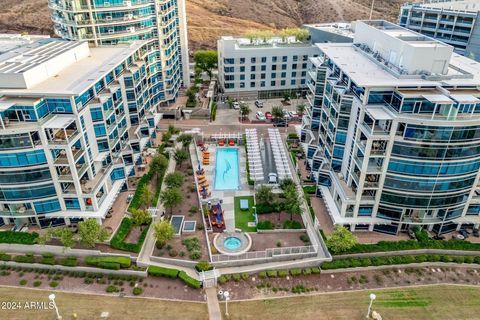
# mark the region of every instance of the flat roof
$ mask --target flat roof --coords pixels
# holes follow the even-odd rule
[[[47,121],[44,125],[45,128],[54,129],[66,128],[67,127],[72,123],[75,121],[75,116],[70,114],[56,114],[51,119]]]
[[[457,70],[463,70],[473,75],[473,79],[464,78],[460,79],[451,79],[429,80],[418,78],[398,78],[368,58],[363,54],[355,49],[352,44],[344,43],[320,43],[322,44],[315,44],[359,86],[366,87],[373,87],[386,86],[391,87],[414,86],[460,85],[476,86],[480,85],[480,63],[454,53],[450,61],[450,67],[447,75],[458,76],[464,74]]]
[[[418,4],[418,6],[429,8],[447,9],[448,10],[461,11],[476,12],[480,11],[480,2],[477,0],[464,0],[458,1],[445,1],[441,2],[423,3]]]
[[[341,35],[347,37],[353,38],[354,34],[353,25],[352,23],[340,22],[336,22],[338,23],[329,23],[309,24],[305,24],[304,27],[319,30],[336,34]]]
[[[45,39],[50,37],[46,35],[31,35],[13,34],[3,33],[5,34],[0,33],[0,55],[6,52],[25,45],[30,44],[39,39]]]
[[[82,93],[106,74],[111,71],[123,61],[142,46],[145,43],[141,41],[135,41],[130,44],[113,46],[97,47],[90,48],[90,54],[89,56],[74,63],[61,71],[57,74],[30,88],[26,89],[0,89],[0,94],[9,95],[77,95]]]
[[[369,115],[375,120],[389,120],[393,119],[393,116],[386,111],[386,109],[381,106],[376,106],[378,107],[372,106],[367,106],[366,110]]]

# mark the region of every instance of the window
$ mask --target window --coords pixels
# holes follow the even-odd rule
[[[303,63],[302,65],[302,69],[306,69],[307,67],[307,63]]]
[[[255,74],[251,74],[250,77],[251,80],[255,80],[256,76]]]
[[[241,66],[240,68],[240,72],[245,72],[245,66]]]
[[[235,80],[234,77],[235,79],[234,75],[225,75],[225,81],[233,81]]]
[[[252,57],[251,59],[251,63],[256,63],[256,57]]]
[[[261,79],[265,79],[266,78],[266,74],[264,73],[263,73],[259,76],[261,76]]]
[[[245,58],[240,58],[240,64],[245,64]]]
[[[293,61],[296,62],[298,61],[298,56],[296,55],[293,56]]]
[[[234,64],[234,59],[232,58],[224,58],[224,64],[228,65],[230,64]]]
[[[271,81],[271,86],[275,86],[276,85],[276,81]]]
[[[261,87],[265,87],[266,85],[265,81],[261,81],[260,85]]]
[[[272,62],[275,63],[277,62],[277,57],[275,56],[273,57],[272,58]]]
[[[281,86],[285,86],[286,85],[286,81],[285,80],[281,80]]]
[[[281,74],[281,78],[286,78],[286,72],[282,72]]]
[[[272,71],[276,71],[277,69],[277,65],[272,65]]]
[[[255,72],[256,70],[256,66],[251,66],[251,72]]]
[[[262,65],[261,67],[261,71],[266,71],[266,65]]]
[[[255,82],[253,81],[251,82],[250,83],[250,87],[253,88],[256,86]]]
[[[224,67],[224,72],[227,73],[233,73],[234,71],[234,67]]]
[[[297,68],[297,64],[293,64],[292,67],[293,70],[296,70]]]
[[[306,71],[302,71],[301,73],[301,77],[306,77]]]
[[[241,74],[240,76],[240,80],[245,80],[245,74]]]
[[[291,80],[291,85],[296,85],[296,80],[294,79]]]
[[[282,58],[282,62],[287,62],[288,60],[288,56],[283,56]]]
[[[267,62],[267,58],[266,57],[262,57],[261,60],[262,63],[266,63]]]
[[[240,84],[240,88],[245,88],[245,82],[241,82]]]
[[[271,76],[272,79],[275,79],[276,77],[276,73],[272,73]]]
[[[287,70],[287,64],[282,64],[282,70]]]
[[[306,61],[308,60],[308,55],[303,55],[303,59],[301,60]]]

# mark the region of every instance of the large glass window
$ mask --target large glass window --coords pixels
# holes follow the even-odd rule
[[[4,154],[0,154],[0,167],[6,167],[27,166],[36,165],[48,163],[45,156],[44,151],[38,150],[39,151],[24,152],[20,152]]]
[[[480,167],[480,161],[472,160],[473,161],[451,162],[419,162],[395,159],[391,159],[388,166],[388,172],[395,173],[399,173],[407,175],[433,176],[446,175],[461,175],[478,171]]]

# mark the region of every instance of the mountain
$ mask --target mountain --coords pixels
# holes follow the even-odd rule
[[[348,21],[363,19],[368,19],[370,10],[371,0],[187,0],[187,14],[191,51],[200,48],[214,48],[219,35],[239,35],[251,29],[272,29],[299,26],[305,23]],[[2,0],[2,9],[0,13],[0,32],[26,32],[34,34],[53,34],[46,0]],[[398,16],[400,7],[404,0],[376,0],[374,8],[373,19],[385,19],[395,22]]]

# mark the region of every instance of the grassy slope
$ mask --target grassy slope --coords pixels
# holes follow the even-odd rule
[[[379,289],[375,290],[377,298],[372,309],[379,312],[384,319],[406,320],[429,319],[435,320],[450,319],[479,319],[480,305],[477,301],[480,297],[480,287],[468,287],[440,285],[405,289]],[[328,320],[339,319],[364,319],[368,307],[370,291],[361,291],[357,292],[347,292],[309,296],[305,296],[248,302],[233,302],[229,304],[230,319],[256,319],[260,313],[262,320],[294,319],[308,319]]]
[[[121,298],[115,297],[96,296],[91,294],[78,294],[59,292],[55,292],[56,296],[56,302],[60,312],[64,319],[73,319],[71,314],[76,313],[79,319],[100,319],[100,313],[106,311],[110,313],[109,319],[169,319],[173,320],[178,319],[196,319],[201,320],[208,319],[207,304],[180,302],[173,302],[154,299]],[[1,302],[19,302],[22,306],[26,302],[43,302],[48,306],[48,296],[51,292],[36,290],[17,288],[14,289],[10,288],[0,287]],[[0,309],[0,319],[14,319],[19,320],[23,319],[50,320],[55,318],[55,310],[8,310]]]

